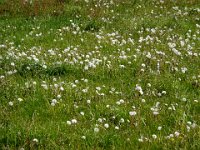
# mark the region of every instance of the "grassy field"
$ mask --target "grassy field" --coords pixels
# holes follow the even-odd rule
[[[173,149],[177,150],[181,149],[200,150],[200,144],[200,20],[200,0],[70,0],[66,1],[52,0],[0,0],[0,149],[5,150],[17,149],[21,150],[32,149],[63,149],[93,149],[97,150],[104,149],[149,149],[153,150],[158,149]]]

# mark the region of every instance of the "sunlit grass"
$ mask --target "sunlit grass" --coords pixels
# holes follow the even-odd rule
[[[58,0],[27,1],[23,0],[13,1],[0,1],[0,113],[0,149],[195,149],[200,149],[200,133],[199,126],[200,120],[199,116],[200,110],[199,100],[200,96],[200,17],[200,7],[198,2],[194,0],[184,1],[158,1],[150,0],[146,1],[114,0],[93,1],[81,0],[74,1],[68,0],[62,2]]]

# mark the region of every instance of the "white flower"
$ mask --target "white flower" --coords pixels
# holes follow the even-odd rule
[[[180,134],[180,133],[176,131],[175,133],[174,133],[177,138]]]
[[[11,106],[13,106],[13,102],[10,101],[8,104]]]
[[[95,127],[94,130],[94,132],[97,132],[95,133],[99,132],[99,128]]]
[[[150,59],[151,57],[151,53],[149,51],[146,56],[146,57]]]
[[[195,128],[197,126],[196,123],[194,123],[190,126],[193,128]]]
[[[182,47],[186,44],[185,43],[184,41],[180,41],[181,48]]]
[[[160,93],[156,94],[160,97],[162,96],[162,93]]]
[[[117,101],[116,104],[119,105],[121,104],[120,101]]]
[[[125,68],[125,66],[123,65],[119,65],[120,68]]]
[[[182,101],[185,102],[188,100],[186,98],[182,98]]]
[[[109,108],[110,106],[111,105],[106,105],[106,108]]]
[[[55,83],[54,86],[56,88],[58,88],[59,85]]]
[[[187,132],[191,131],[190,130],[190,127],[189,126],[185,127],[187,128]]]
[[[144,69],[141,69],[141,72],[144,72]]]
[[[84,112],[80,112],[80,113],[83,117],[85,113]]]
[[[55,106],[55,103],[51,103],[51,106]]]
[[[121,118],[119,122],[122,123],[124,123],[125,122],[124,118]]]
[[[41,66],[44,68],[45,70],[47,67],[45,64]]]
[[[124,100],[122,99],[119,100],[120,103],[124,103]]]
[[[1,79],[5,78],[5,76],[1,75],[0,78]]]
[[[152,135],[153,139],[156,139],[157,137],[158,136],[154,134]]]
[[[162,128],[160,125],[158,128],[159,132]]]
[[[72,84],[72,88],[73,88],[77,87],[75,83],[74,85],[72,82],[71,86]]]
[[[143,95],[143,91],[141,86],[137,84],[136,85],[135,90],[137,91],[142,95]]]
[[[45,84],[40,85],[46,90],[48,89],[48,86]]]
[[[22,98],[18,98],[18,101],[21,102],[24,100]]]
[[[62,87],[59,88],[61,89],[59,90],[64,91],[64,88]]]
[[[91,100],[87,100],[87,103],[90,104],[91,102]]]
[[[86,139],[86,136],[83,136],[80,138],[85,139]]]
[[[153,115],[158,115],[160,113],[157,111],[153,111]]]
[[[186,73],[187,70],[189,70],[185,67],[182,67],[181,69],[182,73]]]
[[[71,121],[67,121],[67,124],[70,125],[72,124]]]
[[[77,122],[77,120],[76,119],[72,119],[71,122],[72,124],[76,124]]]
[[[149,83],[146,85],[149,87],[151,87],[151,84]]]
[[[174,137],[174,134],[170,134],[169,137],[172,138]]]
[[[135,111],[131,111],[130,110],[129,115],[134,116],[138,113]]]
[[[116,128],[114,129],[119,130],[119,127],[117,126],[114,127]]]
[[[96,87],[96,90],[100,91],[101,89],[101,87]]]
[[[98,118],[98,120],[101,124],[103,121],[103,119],[102,118]]]
[[[90,67],[86,66],[85,65],[84,70],[88,70],[88,68]]]
[[[61,97],[60,93],[58,96],[57,94],[57,98],[60,99]]]
[[[87,83],[88,83],[88,79],[84,79],[84,82]]]
[[[111,91],[115,91],[115,88],[111,88]]]
[[[182,53],[177,50],[178,49],[172,48],[172,50],[175,54],[180,56],[181,54]]]
[[[147,66],[143,63],[140,65],[143,67]]]
[[[58,100],[54,99],[51,101],[51,105],[54,106],[56,105],[57,101]]]
[[[141,138],[138,139],[139,142],[143,142],[143,139]]]
[[[176,47],[176,44],[174,43],[168,43],[168,45],[171,49],[172,48]]]
[[[109,128],[109,124],[105,123],[107,124],[104,124],[105,129],[106,128]]]
[[[38,140],[38,139],[34,138],[33,141],[34,142],[36,142],[37,144]]]
[[[88,91],[88,89],[82,89],[83,94],[84,93],[87,93]]]

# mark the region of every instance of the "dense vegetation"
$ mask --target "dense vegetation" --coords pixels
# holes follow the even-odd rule
[[[200,5],[199,0],[90,0],[0,0],[0,149],[126,149],[200,149],[200,28]]]

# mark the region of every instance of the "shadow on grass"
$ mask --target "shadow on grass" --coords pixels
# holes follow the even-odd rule
[[[31,76],[32,77],[37,77],[35,76],[42,77],[59,76],[80,76],[82,73],[81,69],[75,67],[67,64],[65,64],[58,66],[51,66],[47,68],[45,68],[38,64],[23,64],[18,70],[18,74],[23,77]]]

